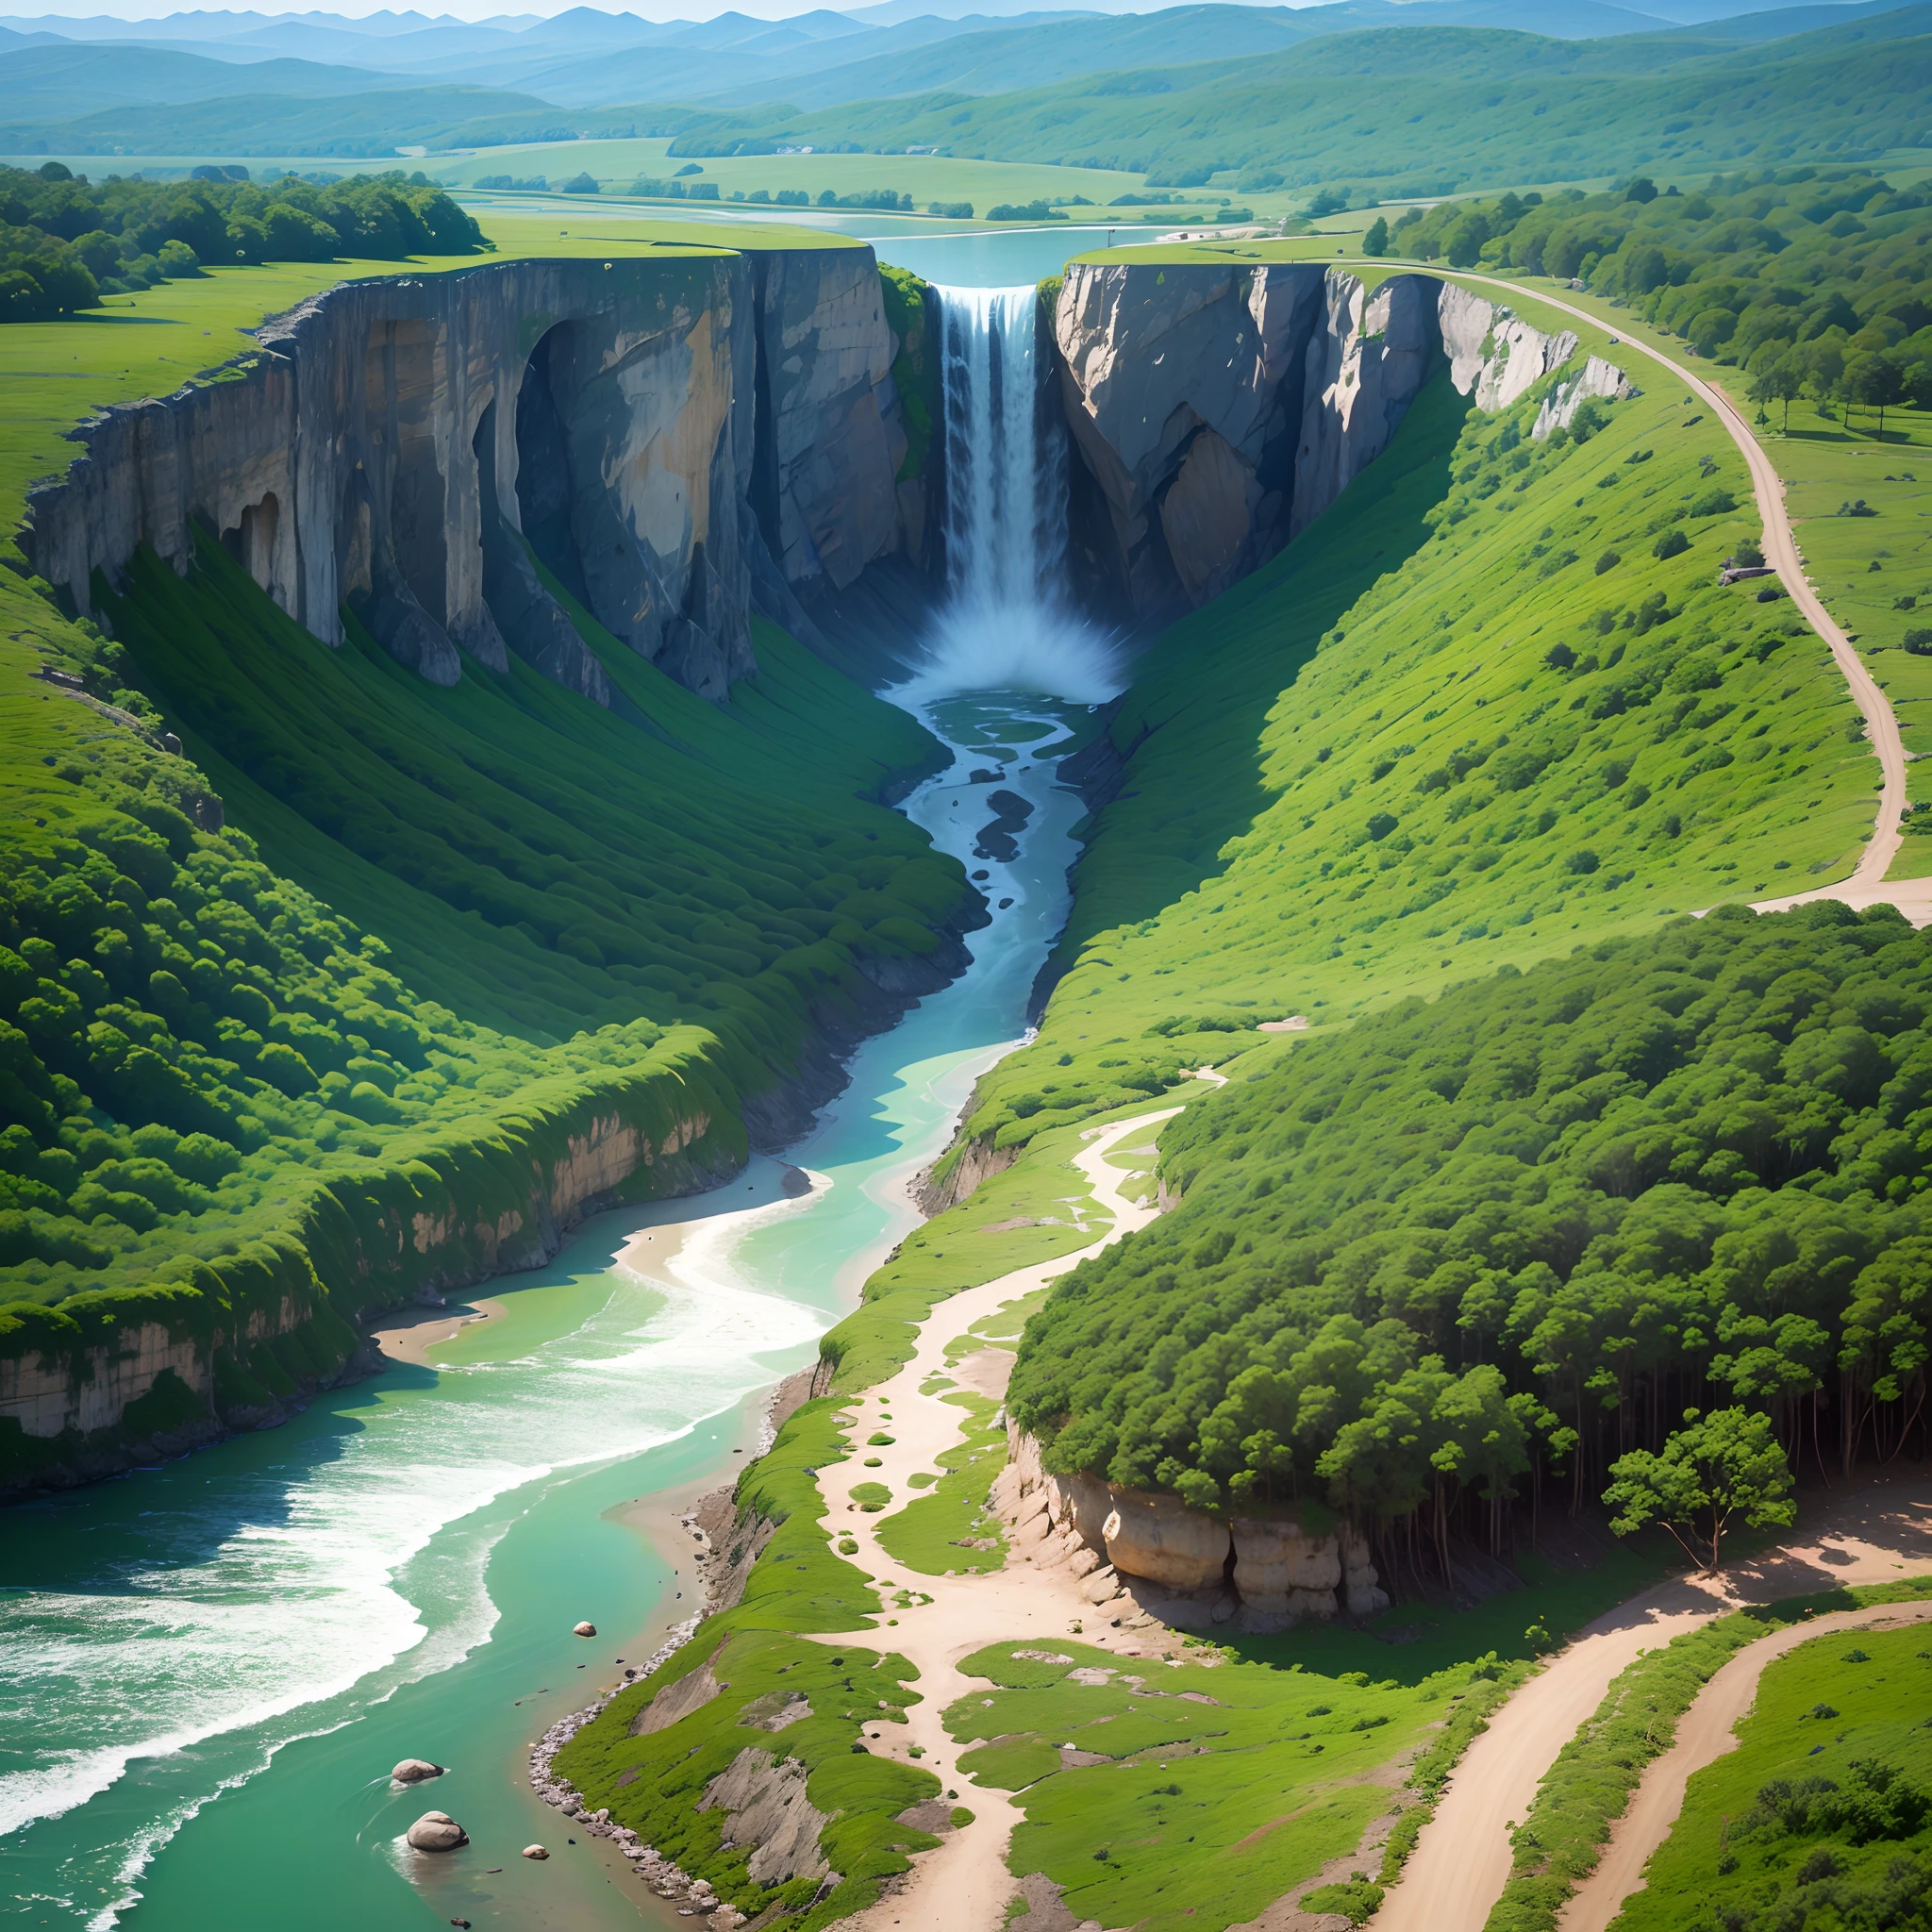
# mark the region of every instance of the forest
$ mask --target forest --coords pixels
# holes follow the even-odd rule
[[[328,261],[343,255],[401,261],[414,253],[464,254],[487,248],[478,224],[419,171],[315,183],[291,175],[270,183],[201,179],[164,183],[110,175],[97,184],[51,160],[33,172],[0,165],[0,321],[38,322],[94,308],[103,294],[124,293],[220,266],[280,261]]]
[[[1167,1128],[1161,1165],[1180,1207],[1063,1279],[1024,1334],[1008,1403],[1015,1421],[1043,1438],[1048,1467],[1174,1492],[1199,1508],[1255,1509],[1308,1500],[1376,1524],[1395,1561],[1421,1522],[1440,1548],[1452,1527],[1494,1548],[1519,1498],[1536,1509],[1591,1502],[1621,1457],[1663,1451],[1685,1412],[1732,1405],[1767,1417],[1793,1464],[1833,1476],[1860,1459],[1923,1452],[1932,1317],[1932,1239],[1923,1204],[1932,1144],[1932,947],[1893,910],[1825,903],[1767,917],[1735,907],[1466,984],[1340,1030],[1237,1060],[1230,1085]]]
[[[1574,278],[1688,341],[1698,357],[1743,368],[1757,379],[1753,400],[1787,401],[1807,391],[1820,400],[1890,406],[1908,394],[1921,407],[1932,406],[1932,305],[1924,280],[1932,258],[1932,200],[1919,188],[1896,189],[1871,170],[1805,166],[1713,177],[1705,191],[1687,193],[1640,175],[1614,192],[1591,195],[1574,190],[1415,208],[1370,230],[1370,252]]]
[[[829,1071],[828,1047],[877,1021],[866,961],[927,956],[967,899],[961,871],[875,796],[941,755],[923,729],[761,623],[758,674],[716,709],[576,616],[626,700],[624,718],[584,704],[515,661],[441,692],[405,672],[359,632],[333,652],[285,617],[211,539],[184,580],[144,552],[106,608],[117,637],[45,613],[25,630],[71,691],[136,730],[104,734],[82,706],[29,706],[6,768],[11,841],[0,893],[0,1349],[67,1348],[121,1322],[155,1319],[198,1331],[290,1297],[314,1313],[310,1326],[229,1368],[224,1406],[286,1392],[353,1341],[341,1318],[458,1271],[492,1267],[491,1224],[527,1201],[530,1171],[567,1158],[572,1141],[621,1123],[658,1151],[623,1184],[625,1199],[703,1182],[742,1160],[749,1127]],[[395,1238],[413,1215],[451,1231],[441,1249]],[[183,735],[185,757],[162,749],[162,711]]]

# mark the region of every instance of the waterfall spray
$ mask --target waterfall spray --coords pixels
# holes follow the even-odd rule
[[[1101,703],[1120,688],[1114,652],[1107,639],[1070,608],[1065,597],[1067,498],[1062,438],[1040,433],[1036,353],[1036,290],[1030,285],[1015,289],[940,289],[946,475],[947,597],[914,678],[901,692],[915,699],[960,690],[1031,689],[1082,703]]]

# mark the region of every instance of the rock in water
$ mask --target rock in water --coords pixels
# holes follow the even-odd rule
[[[525,1848],[522,1855],[525,1858],[537,1861],[547,1860],[550,1855],[542,1844],[532,1844]]]
[[[440,1811],[424,1813],[408,1830],[406,1842],[418,1851],[436,1853],[452,1851],[469,1842],[468,1836],[454,1819]]]
[[[593,1638],[597,1633],[595,1625],[587,1621],[577,1623],[574,1627],[574,1634],[580,1638]]]
[[[393,1782],[408,1785],[443,1775],[444,1768],[432,1762],[419,1758],[406,1758],[395,1765],[390,1774]]]

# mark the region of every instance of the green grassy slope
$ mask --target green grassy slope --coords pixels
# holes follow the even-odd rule
[[[1055,991],[1035,1042],[983,1081],[967,1133],[1006,1145],[1124,1096],[1117,1084],[1143,1065],[1197,1064],[1234,1043],[1220,1028],[1298,1013],[1328,1024],[1398,997],[1699,907],[1843,875],[1867,835],[1877,774],[1855,708],[1821,642],[1754,585],[1717,588],[1715,564],[1757,526],[1741,460],[1710,418],[1662,383],[1607,410],[1607,426],[1585,442],[1527,440],[1534,397],[1494,420],[1465,409],[1441,380],[1414,406],[1391,446],[1313,530],[1232,592],[1171,628],[1145,661],[1108,728],[1128,759],[1119,796],[1093,817]],[[1654,553],[1674,532],[1688,546],[1667,558]]]
[[[130,573],[130,594],[104,602],[140,681],[281,869],[383,935],[414,982],[470,1016],[545,1039],[652,1006],[708,1016],[731,982],[748,987],[744,1014],[787,1015],[779,1035],[753,1036],[766,1065],[782,1066],[814,997],[837,991],[854,948],[891,958],[931,950],[930,925],[958,902],[957,875],[898,815],[875,812],[854,824],[853,801],[929,758],[925,735],[902,713],[853,691],[772,627],[760,626],[774,667],[722,713],[606,639],[599,656],[648,724],[641,727],[552,686],[520,662],[500,675],[474,666],[447,693],[424,684],[359,634],[337,653],[282,615],[211,542],[202,542],[192,585],[147,556]]]

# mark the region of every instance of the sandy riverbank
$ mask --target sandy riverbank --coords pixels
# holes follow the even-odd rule
[[[461,1302],[440,1307],[414,1307],[388,1317],[368,1331],[390,1361],[430,1367],[428,1351],[453,1340],[463,1330],[499,1319],[504,1313],[503,1303],[493,1297],[471,1302]]]

